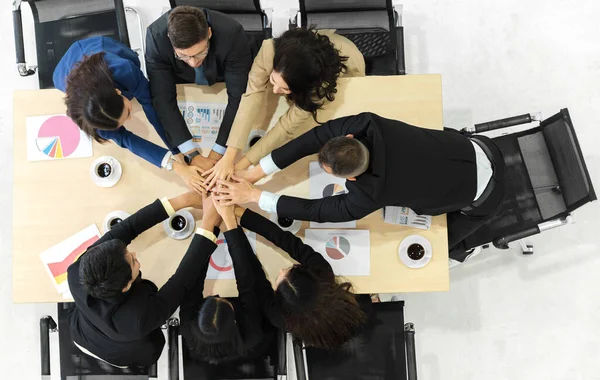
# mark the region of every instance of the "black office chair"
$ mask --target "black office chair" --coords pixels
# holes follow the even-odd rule
[[[343,347],[333,352],[319,349],[302,347],[302,343],[294,340],[294,356],[298,380],[373,380],[404,379],[413,380],[417,379],[414,327],[412,323],[404,324],[404,301],[382,302],[373,304],[369,321],[360,334]]]
[[[106,380],[118,380],[122,379],[135,380],[147,380],[151,378],[157,378],[157,368],[156,364],[150,367],[138,366],[134,366],[124,369],[115,367],[81,352],[73,343],[69,332],[68,317],[69,310],[75,307],[74,303],[58,303],[58,326],[52,317],[46,316],[40,319],[41,377],[47,380],[51,376],[50,353],[50,333],[58,332],[59,340],[60,364],[60,379],[64,380],[78,378],[90,378]]]
[[[391,0],[299,0],[301,26],[308,27],[313,25],[320,29],[337,29],[337,33],[350,39],[358,48],[365,58],[367,75],[405,75],[404,45],[401,8],[399,12],[393,7]]]
[[[52,75],[56,66],[69,47],[77,40],[100,35],[107,36],[119,41],[125,45],[130,46],[124,9],[122,0],[25,0],[31,8],[34,20],[37,55],[37,70],[39,77],[39,84],[41,89],[53,87]],[[21,0],[15,0],[13,11],[14,35],[18,70],[21,76],[27,76],[35,74],[36,68],[27,66],[25,56],[21,11]]]
[[[253,56],[259,51],[263,41],[272,37],[272,31],[270,22],[267,16],[261,7],[259,0],[169,0],[172,8],[182,5],[194,6],[218,11],[228,15],[240,23],[243,27],[251,41]]]
[[[562,226],[572,221],[571,213],[585,204],[597,199],[577,138],[568,110],[563,108],[560,112],[543,121],[539,115],[527,114],[480,124],[468,129],[463,129],[463,133],[479,133],[539,121],[539,126],[520,132],[493,138],[504,156],[506,167],[505,171],[506,195],[500,213],[466,240],[466,249],[482,246],[487,247],[490,242],[498,249],[508,249],[510,242],[519,240],[524,254],[533,254],[533,246],[525,244],[522,239],[550,229]]]
[[[251,360],[239,360],[232,363],[216,364],[210,364],[193,360],[185,343],[185,337],[182,337],[182,353],[179,349],[179,321],[176,317],[168,320],[169,366],[169,380],[179,380],[179,355],[183,355],[183,373],[185,379],[222,380],[238,379],[251,380],[273,380],[287,375],[286,360],[286,333],[280,330],[277,333],[264,357]]]

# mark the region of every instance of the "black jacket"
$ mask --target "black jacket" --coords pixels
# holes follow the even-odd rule
[[[330,265],[323,257],[310,246],[303,243],[302,239],[298,238],[290,232],[284,231],[275,224],[263,216],[248,209],[244,213],[240,221],[241,226],[262,236],[284,251],[289,254],[291,258],[304,265],[318,278],[326,280],[335,281],[335,277],[332,269]],[[276,302],[273,289],[271,285],[267,280],[258,260],[253,264],[255,267],[255,272],[260,276],[262,284],[257,287],[258,297],[258,302],[262,311],[271,324],[279,328],[285,328],[280,305]]]
[[[209,53],[203,63],[204,73],[209,85],[225,81],[228,95],[228,102],[216,142],[222,146],[226,146],[227,138],[239,106],[242,94],[245,92],[249,73],[253,60],[250,43],[242,26],[231,18],[217,11],[203,9],[212,31],[210,42]],[[177,104],[176,84],[185,83],[195,83],[195,70],[186,63],[175,58],[174,50],[167,35],[167,27],[169,12],[167,12],[149,26],[147,30],[146,43],[146,65],[154,107],[163,126],[171,149],[192,138],[187,126],[181,114]]]
[[[238,298],[228,298],[234,308],[236,323],[240,333],[246,353],[243,358],[254,358],[259,357],[265,353],[275,335],[275,328],[262,318],[259,300],[264,288],[272,289],[270,283],[267,281],[261,266],[248,241],[242,229],[238,228],[224,233],[235,272],[238,294]],[[181,305],[180,315],[183,331],[188,331],[192,328],[187,324],[197,324],[197,316],[203,302],[204,283],[209,261],[205,260],[202,265],[195,269],[202,274],[197,280],[193,289],[188,295]],[[207,358],[198,357],[191,349],[190,356],[196,360],[203,361]]]
[[[468,138],[458,133],[420,128],[395,120],[387,119],[372,113],[363,113],[329,121],[309,131],[272,152],[272,160],[281,170],[303,157],[317,153],[331,138],[351,134],[367,146],[370,154],[369,169],[354,181],[346,181],[347,194],[312,200],[281,196],[277,205],[277,214],[295,219],[322,222],[339,222],[360,219],[385,206],[392,205],[409,207],[419,214],[437,215],[458,210],[472,203],[477,190],[477,171],[474,147]]]
[[[80,260],[68,267],[68,284],[77,306],[69,314],[70,331],[73,340],[99,357],[113,364],[126,366],[135,364],[150,365],[156,362],[160,356],[165,342],[161,327],[177,308],[196,283],[200,273],[197,268],[204,264],[216,248],[216,244],[200,235],[195,235],[186,253],[174,274],[159,291],[152,281],[142,279],[141,273],[128,291],[110,300],[103,300],[94,298],[87,294],[79,279]],[[94,246],[108,240],[119,239],[127,245],[140,234],[168,217],[161,202],[157,200],[129,217],[105,234]]]

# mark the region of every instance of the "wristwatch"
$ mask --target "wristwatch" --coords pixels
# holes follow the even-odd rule
[[[173,166],[175,159],[174,157],[171,157],[168,162],[166,166],[167,171],[171,171],[173,170]]]
[[[195,150],[190,153],[185,155],[184,156],[184,160],[188,165],[191,164],[193,158],[201,154],[196,150]]]

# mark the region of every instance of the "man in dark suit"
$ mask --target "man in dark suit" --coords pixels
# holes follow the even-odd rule
[[[148,27],[146,41],[146,62],[154,108],[163,126],[172,149],[177,149],[184,154],[187,162],[192,162],[204,170],[208,170],[224,154],[229,133],[248,81],[248,76],[253,60],[250,43],[242,26],[236,21],[220,12],[188,6],[179,6],[162,16]],[[177,105],[176,83],[195,83],[201,85],[212,85],[217,82],[226,82],[228,102],[215,144],[207,160],[200,155],[194,144],[186,123]]]
[[[452,249],[498,211],[504,195],[503,173],[504,163],[501,152],[490,139],[480,136],[469,138],[455,131],[437,131],[412,126],[400,121],[387,119],[371,113],[362,113],[357,115],[332,120],[309,131],[276,150],[261,160],[260,164],[246,172],[241,172],[234,178],[237,182],[219,182],[225,187],[215,199],[229,203],[257,202],[263,210],[276,213],[281,217],[322,222],[340,222],[359,219],[385,206],[406,206],[421,214],[435,215],[449,213],[449,244]],[[312,200],[277,195],[254,188],[246,179],[252,182],[288,166],[301,158],[319,152],[319,163],[326,172],[346,179],[347,194]]]
[[[165,341],[163,334],[160,328],[178,307],[194,286],[201,273],[196,269],[207,263],[216,247],[217,225],[221,222],[210,197],[203,199],[195,192],[190,192],[174,198],[158,200],[143,208],[114,227],[92,246],[74,263],[68,269],[68,284],[76,305],[69,315],[70,332],[75,345],[85,353],[119,368],[131,365],[152,365],[160,357]],[[127,245],[141,233],[173,215],[175,211],[187,207],[198,207],[204,207],[204,217],[186,253],[174,274],[160,290],[150,281],[142,278],[136,253],[128,250]]]

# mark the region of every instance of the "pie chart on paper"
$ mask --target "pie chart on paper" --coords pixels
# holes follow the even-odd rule
[[[323,190],[323,197],[335,196],[344,194],[346,193],[346,189],[342,185],[338,184],[328,184]]]
[[[329,257],[334,260],[340,260],[344,258],[349,255],[351,248],[350,242],[344,237],[340,236],[333,236],[330,240],[326,242],[325,249],[326,252]]]
[[[79,128],[69,117],[60,115],[48,118],[41,126],[35,141],[38,150],[48,157],[55,158],[60,158],[69,157],[78,148],[80,141],[80,132]]]

